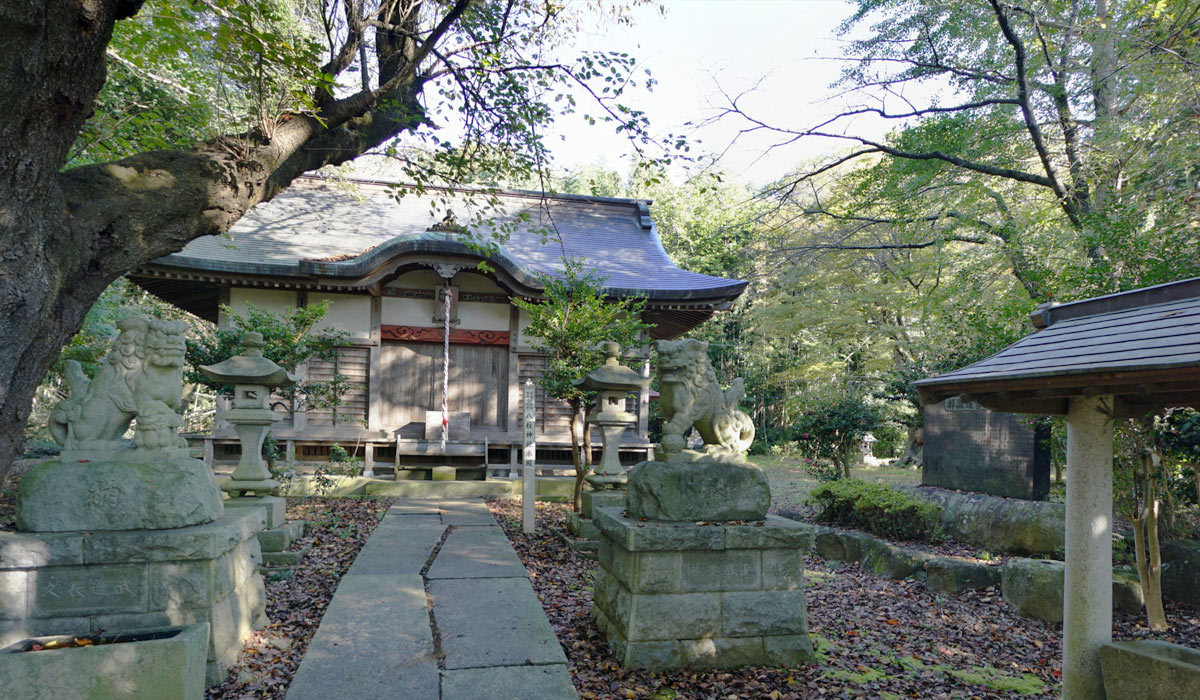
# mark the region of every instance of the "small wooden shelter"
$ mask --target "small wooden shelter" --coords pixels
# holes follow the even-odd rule
[[[961,369],[914,383],[924,403],[933,404],[957,395],[997,411],[1068,416],[1064,606],[1063,697],[1072,700],[1104,698],[1099,656],[1100,646],[1111,641],[1112,619],[1111,563],[1112,559],[1113,417],[1135,417],[1167,407],[1200,407],[1200,277],[1066,304],[1041,306],[1032,313],[1035,332],[991,357]]]
[[[514,191],[418,190],[396,183],[360,180],[348,185],[305,176],[271,201],[255,206],[226,237],[206,237],[132,272],[130,278],[148,291],[203,318],[220,323],[219,304],[244,313],[250,304],[273,311],[328,301],[333,305],[323,325],[347,331],[351,337],[336,362],[311,361],[297,370],[309,378],[330,377],[335,371],[352,379],[353,389],[335,411],[315,411],[298,405],[283,413],[272,434],[302,461],[320,461],[332,443],[359,446],[368,466],[421,466],[455,463],[480,478],[487,467],[515,467],[522,440],[522,385],[541,374],[546,362],[526,332],[529,319],[511,300],[542,298],[541,276],[561,274],[564,258],[573,258],[604,279],[605,291],[611,298],[644,297],[651,338],[676,338],[732,304],[747,283],[689,272],[676,267],[665,253],[649,213],[649,201]],[[539,391],[535,401],[539,464],[569,463],[569,408]],[[620,443],[624,459],[636,460],[653,450],[647,436],[648,390],[629,402],[638,419]],[[236,437],[221,417],[211,435],[200,436],[220,460],[235,459]],[[440,441],[443,375],[447,374],[448,442]]]

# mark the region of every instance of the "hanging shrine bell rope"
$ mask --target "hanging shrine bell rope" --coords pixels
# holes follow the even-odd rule
[[[442,408],[441,451],[445,453],[447,443],[448,421],[448,384],[449,362],[449,347],[451,304],[451,290],[448,281],[444,289],[444,326],[443,359]]]

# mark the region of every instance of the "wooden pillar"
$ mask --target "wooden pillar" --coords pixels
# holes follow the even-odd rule
[[[370,336],[368,389],[367,426],[368,430],[375,431],[382,430],[381,419],[383,414],[382,393],[381,338],[382,299],[378,296],[372,296],[370,300]],[[367,470],[371,470],[371,465],[367,464]]]
[[[1101,409],[1112,406],[1111,396],[1070,399],[1067,434],[1067,474],[1065,536],[1066,554],[1064,590],[1063,655],[1063,700],[1091,700],[1105,697],[1099,654],[1100,647],[1112,640],[1112,552],[1113,422]]]
[[[508,407],[505,428],[510,440],[515,444],[516,437],[523,429],[521,422],[522,410],[519,377],[519,356],[517,350],[519,342],[519,332],[520,310],[515,306],[510,305],[507,390],[508,394]],[[516,462],[515,456],[512,461]]]
[[[211,468],[214,462],[214,447],[212,437],[206,437],[203,441],[203,460],[206,465]]]

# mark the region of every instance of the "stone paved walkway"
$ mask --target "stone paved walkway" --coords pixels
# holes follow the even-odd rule
[[[340,584],[287,692],[287,700],[323,700],[327,698],[439,700],[506,700],[577,698],[563,653],[517,555],[482,501],[410,501],[397,503],[386,514]]]

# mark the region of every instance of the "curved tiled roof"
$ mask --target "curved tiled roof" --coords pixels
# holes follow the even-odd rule
[[[647,201],[573,196],[548,196],[527,192],[505,192],[493,195],[456,190],[417,192],[392,183],[358,182],[351,189],[304,177],[269,202],[254,207],[234,226],[229,237],[210,236],[192,241],[180,252],[155,260],[156,265],[181,269],[291,277],[359,277],[398,253],[418,251],[486,257],[522,283],[537,289],[537,275],[560,275],[564,256],[582,259],[586,268],[605,279],[606,292],[616,295],[636,294],[659,300],[732,299],[744,290],[746,282],[688,272],[675,266],[665,252],[647,213]],[[469,245],[463,237],[429,230],[445,217],[446,206],[478,241],[489,242],[496,231],[508,236],[488,255]]]

